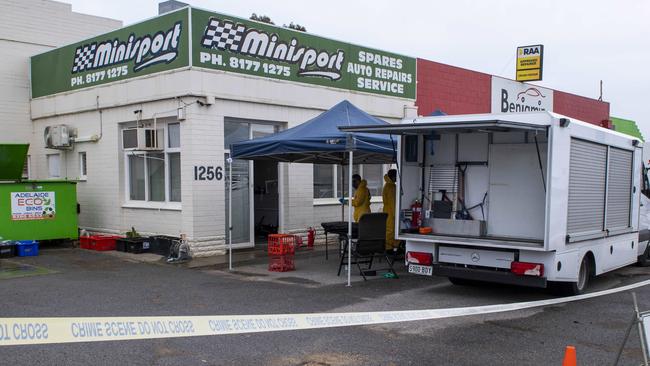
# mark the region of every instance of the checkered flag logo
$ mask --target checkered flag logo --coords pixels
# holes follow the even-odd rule
[[[73,64],[72,73],[83,71],[92,67],[93,62],[95,54],[96,44],[88,45],[83,47],[79,47],[76,49],[75,56]]]
[[[206,30],[202,41],[202,45],[209,48],[215,47],[219,49],[224,50],[228,48],[233,51],[238,51],[239,44],[246,29],[245,26],[236,24],[228,21],[221,21],[217,19],[211,19],[211,20]]]

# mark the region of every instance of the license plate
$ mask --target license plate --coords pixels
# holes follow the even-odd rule
[[[426,266],[414,264],[409,264],[408,268],[408,272],[414,274],[432,276],[432,266]]]

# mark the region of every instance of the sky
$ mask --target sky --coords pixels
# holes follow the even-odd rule
[[[646,0],[557,0],[534,1],[502,0],[483,1],[455,0],[441,1],[391,0],[358,1],[348,0],[330,0],[326,2],[250,0],[229,1],[207,0],[186,0],[191,5],[245,18],[254,13],[267,15],[278,25],[296,22],[306,27],[309,33],[344,41],[514,79],[516,47],[544,43],[544,80],[535,84],[598,99],[600,79],[603,81],[603,100],[610,102],[610,115],[637,121],[646,139],[650,140],[650,115],[647,111],[650,103],[650,32],[650,1]],[[62,0],[72,5],[73,11],[118,19],[128,25],[157,15],[158,0]]]

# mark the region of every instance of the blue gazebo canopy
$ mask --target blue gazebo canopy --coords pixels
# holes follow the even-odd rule
[[[236,159],[325,164],[344,164],[348,162],[349,150],[354,152],[353,160],[355,164],[373,164],[390,163],[395,160],[396,140],[388,135],[384,135],[360,133],[346,133],[339,130],[338,126],[384,125],[388,123],[361,110],[348,101],[344,100],[318,116],[297,126],[269,136],[233,143],[230,148],[232,158]]]

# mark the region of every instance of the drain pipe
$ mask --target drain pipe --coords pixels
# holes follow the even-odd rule
[[[99,142],[101,139],[103,135],[103,110],[99,108],[99,96],[96,96],[96,108],[99,113],[99,124],[100,130],[99,135],[94,135],[82,137],[76,137],[73,141],[79,143],[86,142]]]

